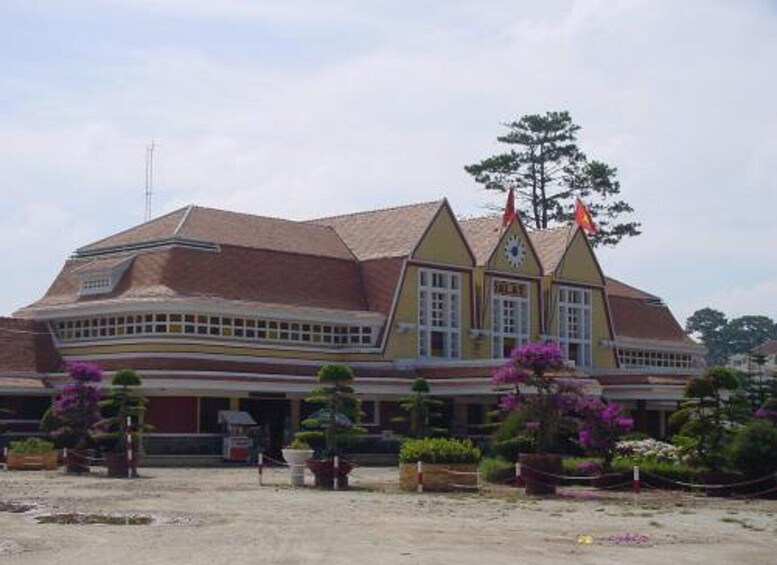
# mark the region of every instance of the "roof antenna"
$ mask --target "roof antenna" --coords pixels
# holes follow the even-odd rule
[[[144,218],[147,223],[151,218],[152,208],[153,182],[153,155],[155,147],[155,143],[152,138],[151,144],[146,148],[145,169],[145,213]]]

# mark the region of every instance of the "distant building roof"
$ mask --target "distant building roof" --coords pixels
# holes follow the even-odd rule
[[[777,340],[770,340],[758,346],[753,349],[753,353],[760,355],[770,355],[777,354]]]

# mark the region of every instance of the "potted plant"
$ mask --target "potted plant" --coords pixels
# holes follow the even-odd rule
[[[575,413],[581,394],[580,386],[568,379],[559,378],[565,367],[564,354],[556,343],[529,343],[513,350],[511,357],[493,376],[492,380],[498,390],[504,393],[500,400],[500,408],[507,413],[517,411],[520,428],[517,433],[527,443],[534,446],[534,453],[520,453],[519,458],[522,464],[522,477],[528,494],[555,494],[557,481],[556,476],[563,475],[562,456],[554,452],[560,447],[562,437],[575,427]]]
[[[359,401],[355,396],[351,384],[355,378],[353,372],[347,365],[325,365],[317,373],[319,383],[305,402],[323,407],[303,421],[302,425],[307,431],[297,432],[296,437],[302,441],[314,441],[323,439],[325,447],[323,457],[318,459],[310,459],[305,463],[315,476],[315,485],[324,488],[333,488],[336,479],[338,487],[346,488],[348,484],[348,475],[354,465],[340,457],[340,440],[363,431],[358,426],[360,415]],[[338,457],[337,477],[335,477],[335,456]]]
[[[68,449],[66,467],[67,473],[89,473],[89,449],[92,443],[92,431],[94,426],[100,419],[99,407],[100,393],[98,386],[102,379],[102,371],[97,364],[84,362],[74,362],[68,364],[69,381],[62,387],[61,392],[43,418],[42,427],[51,432],[52,436]]]
[[[477,467],[481,454],[479,449],[468,439],[462,440],[450,438],[405,439],[400,449],[399,458],[400,488],[404,490],[416,490],[418,484],[417,477],[417,467],[419,461],[423,463],[423,489],[430,491],[447,491],[463,487],[477,487]]]
[[[52,442],[35,437],[31,437],[21,441],[11,442],[9,447],[7,465],[8,469],[13,470],[55,470],[58,466],[57,453]]]
[[[120,477],[137,476],[137,466],[139,459],[139,447],[141,443],[141,433],[150,428],[142,422],[148,400],[134,393],[133,388],[139,387],[142,383],[138,374],[131,370],[119,370],[113,376],[108,394],[99,404],[103,419],[96,423],[94,430],[94,438],[102,450],[109,477]],[[128,434],[131,438],[132,456],[132,471],[128,470]],[[130,424],[132,429],[127,428]]]
[[[308,443],[298,438],[294,438],[294,440],[286,447],[282,449],[282,453],[284,460],[290,465],[290,478],[292,486],[304,486],[304,476],[305,464],[313,455],[313,451]]]

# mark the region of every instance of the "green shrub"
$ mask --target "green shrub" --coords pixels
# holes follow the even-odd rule
[[[478,469],[481,477],[488,482],[497,483],[503,483],[515,477],[515,464],[498,457],[486,457],[480,463]]]
[[[449,438],[425,438],[421,439],[409,439],[403,442],[399,454],[400,463],[411,463],[421,461],[425,463],[446,463],[450,464],[463,463],[477,463],[481,455],[480,451],[469,439],[461,440]]]
[[[731,447],[731,462],[738,470],[751,477],[759,478],[777,470],[777,428],[772,423],[763,420],[752,422],[738,432],[734,438]]]
[[[509,461],[517,461],[519,453],[533,453],[536,447],[536,443],[534,439],[530,437],[522,435],[508,439],[493,442],[493,451],[499,456]]]
[[[304,441],[299,438],[295,437],[287,447],[287,449],[296,450],[306,450],[310,449],[310,445]]]
[[[691,483],[699,483],[699,470],[681,463],[659,462],[647,462],[643,460],[626,457],[616,457],[612,466],[613,472],[632,472],[634,465],[638,466],[643,474],[641,478],[649,482],[650,478],[645,475],[645,473],[651,475],[675,481]],[[664,485],[656,484],[656,486],[668,486]]]
[[[10,443],[9,452],[15,454],[38,454],[47,453],[54,450],[54,445],[52,442],[35,437],[31,437],[24,440],[12,442]]]

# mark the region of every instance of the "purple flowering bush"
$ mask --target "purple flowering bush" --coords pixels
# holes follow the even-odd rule
[[[591,453],[602,457],[603,472],[609,472],[616,452],[619,438],[633,429],[634,424],[633,419],[623,414],[620,406],[615,403],[606,403],[598,398],[586,398],[581,402],[580,411],[582,418],[582,424],[578,433],[578,440],[581,446]]]
[[[565,369],[565,357],[559,346],[554,343],[530,343],[513,350],[511,358],[493,374],[492,381],[498,391],[504,392],[499,401],[500,408],[506,412],[517,412],[521,423],[518,432],[520,436],[531,438],[538,453],[550,452],[559,445],[562,432],[573,427],[574,412],[581,394],[580,386],[567,379],[559,378],[557,374]]]
[[[69,447],[80,449],[86,448],[91,437],[93,427],[100,419],[99,403],[101,395],[98,386],[102,379],[102,370],[97,364],[84,362],[74,362],[67,365],[70,379],[62,388],[52,407],[49,427],[54,437],[60,439],[63,444]]]

